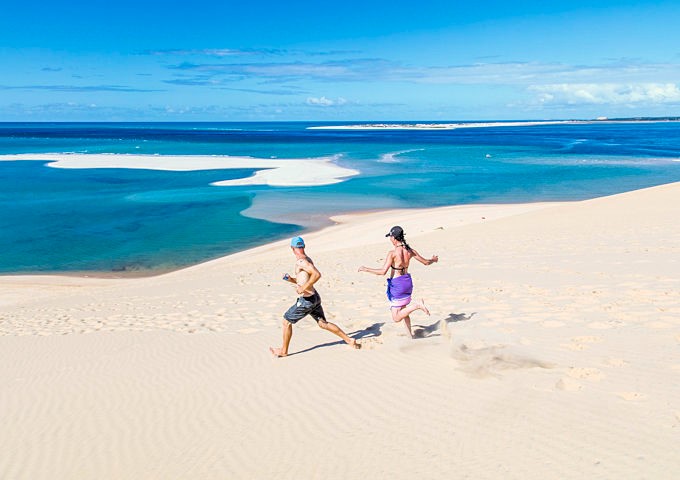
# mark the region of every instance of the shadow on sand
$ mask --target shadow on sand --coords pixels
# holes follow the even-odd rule
[[[366,328],[352,332],[349,332],[348,335],[356,340],[359,340],[364,338],[377,337],[381,335],[381,329],[385,322],[380,323],[376,323]],[[310,347],[303,350],[288,354],[289,358],[291,356],[309,352],[321,348],[341,345],[345,345],[344,341],[341,340],[337,341],[329,342]]]
[[[414,339],[418,339],[439,336],[441,336],[440,330],[443,324],[447,325],[453,323],[470,320],[477,312],[474,312],[468,315],[464,313],[451,313],[446,317],[436,321],[429,325],[413,325]],[[357,340],[365,338],[378,337],[382,334],[382,328],[386,323],[376,323],[366,328],[347,333],[349,336]],[[287,355],[291,356],[306,353],[321,348],[336,346],[346,344],[341,340],[316,345]]]
[[[421,325],[412,325],[413,331],[414,339],[426,338],[436,336],[441,336],[440,329],[442,328],[442,324],[446,325],[453,323],[470,320],[476,313],[476,311],[468,315],[464,313],[450,313],[447,317],[425,326]]]

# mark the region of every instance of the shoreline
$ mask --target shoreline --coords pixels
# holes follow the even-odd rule
[[[336,235],[352,235],[355,229],[365,230],[364,224],[377,225],[386,217],[393,217],[412,221],[414,225],[424,229],[423,222],[418,220],[418,217],[445,214],[454,216],[457,226],[468,225],[550,207],[575,203],[580,201],[540,202],[524,203],[468,204],[421,208],[406,208],[351,211],[324,216],[325,221],[309,229],[303,228],[298,233],[306,238],[313,239],[338,232]],[[283,239],[265,243],[243,250],[237,251],[197,263],[173,269],[145,270],[117,271],[60,271],[0,273],[0,280],[14,278],[37,278],[44,277],[111,280],[151,279],[173,274],[205,265],[223,262],[246,255],[269,251],[286,243],[290,240],[286,237]],[[343,240],[343,245],[348,246],[363,242],[363,240],[352,239],[348,241]]]
[[[579,200],[553,201],[543,201],[516,203],[461,204],[420,208],[403,208],[348,211],[329,215],[319,213],[320,219],[310,227],[302,226],[298,233],[307,237],[314,238],[342,225],[360,224],[363,220],[373,223],[373,219],[392,217],[411,219],[422,215],[427,216],[447,211],[461,218],[458,226],[476,223],[487,219],[502,218],[506,216],[543,208],[584,202],[647,190],[641,189]],[[266,251],[287,241],[287,238],[265,243],[243,250],[236,251],[197,263],[171,268],[167,268],[121,271],[106,270],[102,271],[90,270],[28,272],[14,272],[0,273],[0,281],[7,278],[60,277],[81,279],[122,280],[145,279],[156,278],[228,259],[251,253],[257,253],[262,250]],[[477,220],[465,214],[474,211],[488,212]],[[674,184],[672,182],[648,188],[655,188]],[[350,244],[357,243],[353,240]]]

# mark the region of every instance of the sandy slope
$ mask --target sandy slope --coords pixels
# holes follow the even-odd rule
[[[115,280],[50,277],[0,277],[0,453],[0,479],[145,478],[434,478],[675,479],[680,473],[680,244],[680,183],[616,196],[568,204],[478,206],[384,212],[338,218],[343,223],[307,236],[308,251],[324,274],[319,287],[329,319],[363,341],[365,349],[353,351],[306,319],[296,326],[289,359],[272,359],[266,347],[280,343],[280,315],[292,301],[292,289],[278,278],[292,267],[292,255],[284,241],[155,278]],[[425,297],[433,315],[413,314],[421,339],[405,339],[402,326],[389,323],[381,278],[355,272],[359,264],[378,266],[390,246],[383,234],[394,224],[403,225],[410,243],[424,255],[439,254],[440,264],[413,267],[417,297]]]

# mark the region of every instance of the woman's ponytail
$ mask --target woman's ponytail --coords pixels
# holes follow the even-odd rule
[[[409,246],[405,240],[404,234],[403,232],[398,236],[394,238],[402,244],[403,244],[407,251],[412,252],[412,248]]]

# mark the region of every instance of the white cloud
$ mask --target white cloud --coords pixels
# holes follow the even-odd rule
[[[341,106],[347,104],[347,100],[341,97],[334,100],[324,96],[319,97],[308,97],[306,101],[307,105],[324,107]]]
[[[388,82],[453,85],[501,85],[526,86],[540,82],[544,84],[620,82],[635,84],[675,81],[680,75],[680,63],[647,63],[626,59],[612,60],[602,64],[576,65],[561,63],[527,62],[506,62],[467,64],[443,66],[415,66],[377,58],[357,58],[316,63],[306,62],[201,63],[184,63],[168,66],[171,70],[180,71],[187,75],[197,75],[182,81],[205,83],[206,79],[218,76],[233,81],[256,79],[278,82],[293,81],[348,82]]]
[[[638,84],[594,83],[563,83],[561,84],[535,85],[528,87],[529,91],[538,94],[537,101],[542,104],[566,104],[570,105],[585,104],[645,104],[680,103],[680,89],[676,83],[642,83]]]
[[[218,57],[224,57],[259,54],[277,54],[283,51],[278,50],[256,49],[241,49],[219,48],[208,48],[206,49],[176,49],[156,50],[144,52],[142,53],[145,54],[160,56],[168,55],[169,56],[201,56],[199,55]]]

